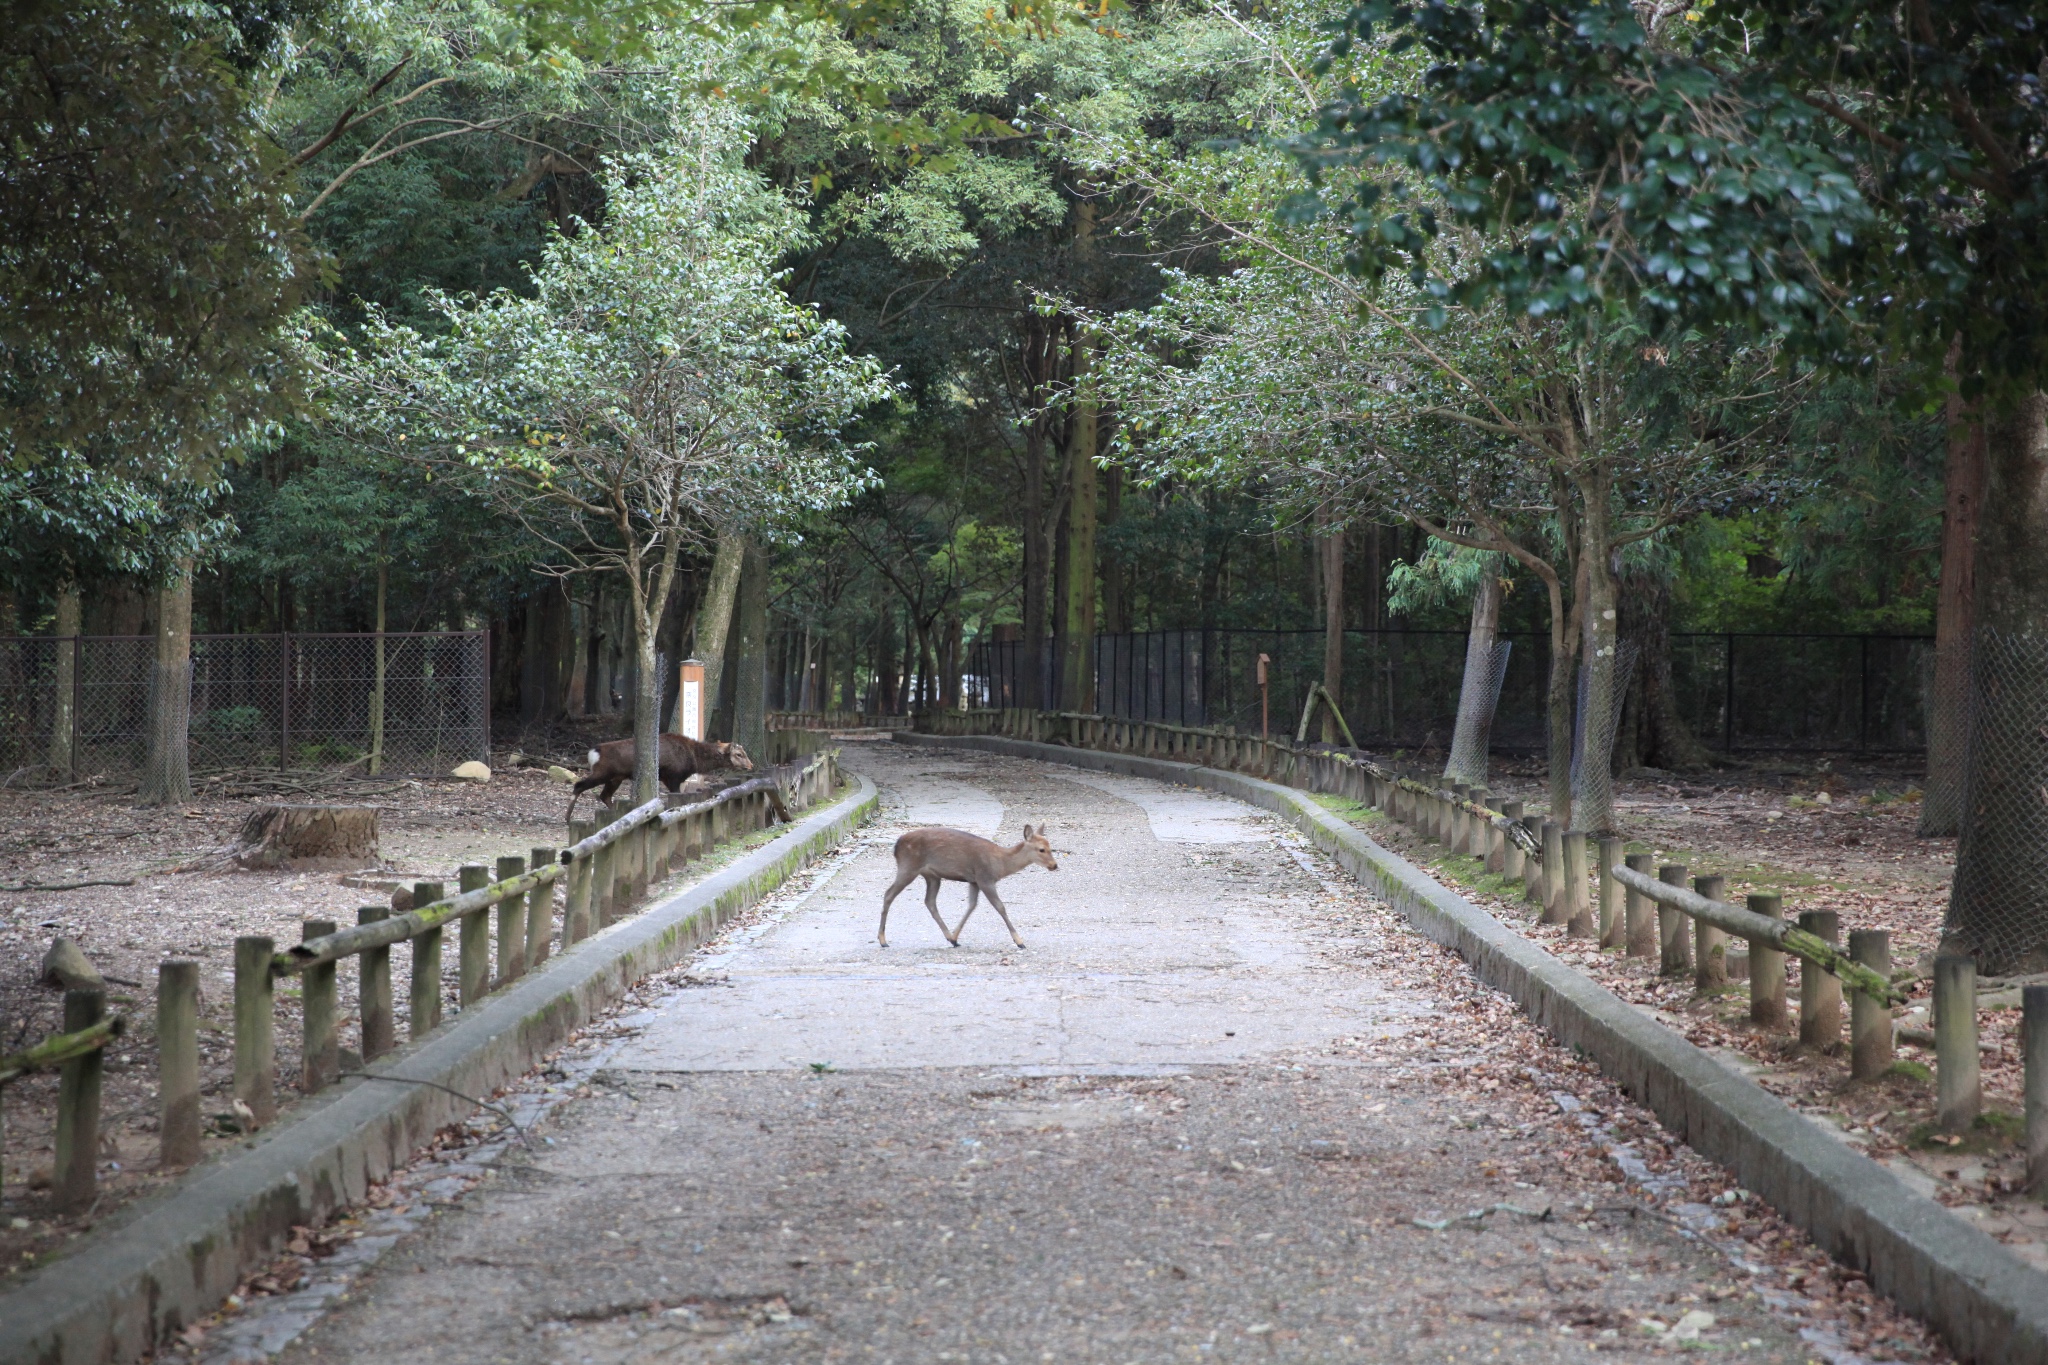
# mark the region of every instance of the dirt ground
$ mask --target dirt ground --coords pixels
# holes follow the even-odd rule
[[[177,1176],[157,1169],[155,1002],[156,965],[169,957],[197,960],[201,971],[201,1082],[207,1153],[236,1139],[231,1103],[233,945],[237,935],[269,935],[281,944],[297,941],[307,918],[353,924],[359,907],[388,901],[393,886],[438,880],[453,890],[459,866],[561,847],[570,792],[543,770],[552,761],[581,772],[582,735],[523,736],[535,749],[494,751],[490,782],[273,773],[195,774],[193,801],[170,809],[137,808],[132,790],[0,791],[0,1052],[13,1051],[61,1030],[62,990],[39,983],[43,954],[58,935],[73,938],[109,983],[109,1010],[127,1019],[126,1033],[105,1056],[99,1201],[84,1216],[58,1217],[50,1208],[47,1188],[53,1161],[55,1073],[32,1074],[6,1086],[4,1142],[0,1154],[0,1281],[54,1253],[95,1222]],[[379,809],[380,859],[374,868],[313,872],[241,870],[222,858],[250,810],[265,802],[370,805]],[[279,1108],[294,1100],[301,1059],[297,982],[277,983],[276,1035]],[[346,1066],[355,1047],[355,973],[345,968],[339,976]],[[444,952],[443,1018],[457,1014],[455,954]],[[410,947],[392,949],[394,981],[410,979]],[[400,1039],[405,1037],[408,1001],[402,988],[395,1001]],[[22,888],[81,882],[126,882],[45,891]],[[676,883],[699,877],[716,864],[695,864]],[[579,816],[594,814],[593,792],[579,800]]]
[[[1749,1023],[1746,956],[1731,957],[1731,986],[1719,996],[1702,997],[1690,977],[1660,978],[1655,958],[1631,959],[1566,935],[1565,927],[1539,924],[1518,883],[1504,884],[1471,858],[1453,857],[1372,811],[1344,811],[1382,842],[1437,873],[1516,928],[1706,1048],[1722,1055],[1846,1142],[1899,1172],[1908,1184],[1949,1205],[2036,1266],[2048,1270],[2048,1211],[2023,1195],[2022,1070],[2015,1010],[1984,1010],[1979,1016],[1986,1117],[1960,1142],[1934,1132],[1933,1052],[1901,1041],[1892,1073],[1877,1083],[1852,1084],[1848,1078],[1845,1006],[1843,1038],[1824,1050],[1802,1048],[1793,1029],[1768,1030]],[[1617,815],[1630,852],[1651,852],[1657,863],[1685,863],[1692,875],[1723,874],[1730,902],[1755,891],[1778,890],[1788,918],[1808,908],[1838,910],[1844,943],[1850,929],[1889,929],[1894,966],[1929,970],[1953,872],[1956,840],[1919,838],[1917,771],[1903,763],[1860,764],[1839,757],[1762,763],[1697,775],[1640,777],[1618,783]],[[1541,771],[1496,763],[1492,786],[1496,799],[1523,799],[1531,812],[1545,808]],[[1788,997],[1796,1014],[1798,963],[1788,964]],[[1909,987],[1923,1008],[1931,985],[1925,978]]]

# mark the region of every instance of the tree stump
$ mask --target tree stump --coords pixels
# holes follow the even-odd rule
[[[378,826],[379,812],[376,808],[297,805],[262,805],[249,814],[240,832],[233,856],[239,866],[249,869],[303,868],[308,869],[362,868],[379,862]]]

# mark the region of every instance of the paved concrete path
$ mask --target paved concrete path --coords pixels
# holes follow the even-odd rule
[[[1440,1007],[1414,963],[1437,954],[1261,814],[1205,793],[991,756],[862,744],[847,759],[883,789],[884,821],[863,852],[802,898],[784,897],[700,955],[692,974],[608,1059],[595,1095],[556,1110],[547,1150],[519,1159],[388,1257],[352,1297],[286,1353],[288,1359],[557,1363],[711,1361],[1614,1360],[1661,1353],[1637,1319],[1713,1309],[1705,1343],[1739,1359],[1806,1360],[1797,1339],[1737,1291],[1725,1260],[1636,1206],[1595,1162],[1568,1166],[1545,1155],[1543,1126],[1467,1112],[1459,1057],[1414,1051]],[[910,890],[898,901],[886,950],[874,938],[895,832],[937,822],[1004,837],[1046,821],[1062,870],[1028,869],[1004,885],[1023,950],[984,907],[951,949]],[[1477,1207],[1494,1213],[1441,1231],[1421,1226]],[[941,905],[957,919],[965,889],[950,887]]]

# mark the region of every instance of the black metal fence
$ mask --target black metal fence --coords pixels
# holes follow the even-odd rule
[[[380,740],[383,771],[437,774],[466,759],[488,756],[488,633],[474,632],[363,634],[196,635],[192,638],[188,734],[192,768],[321,767],[364,760]],[[33,771],[117,775],[141,770],[155,674],[153,637],[0,637],[0,778]],[[377,724],[380,641],[382,654],[381,727]]]
[[[1671,661],[1675,697],[1681,716],[1705,744],[1725,750],[1819,750],[1905,752],[1923,749],[1933,650],[1931,635],[1674,634]],[[1323,631],[1186,630],[1096,636],[1094,710],[1105,715],[1258,731],[1262,723],[1256,659],[1268,654],[1271,728],[1293,733],[1309,683],[1323,677]],[[1342,707],[1360,745],[1415,748],[1448,745],[1456,722],[1466,643],[1463,631],[1383,630],[1345,632]],[[1504,633],[1512,646],[1493,730],[1495,748],[1532,751],[1543,748],[1549,651],[1547,634]],[[1020,642],[979,643],[970,650],[966,700],[971,707],[1022,705]],[[1050,710],[1073,704],[1058,696],[1057,669],[1048,656],[1041,694]]]

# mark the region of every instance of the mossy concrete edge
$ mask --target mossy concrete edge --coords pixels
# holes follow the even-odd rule
[[[800,819],[779,837],[677,894],[583,941],[519,982],[464,1011],[426,1039],[372,1065],[369,1073],[433,1085],[346,1080],[298,1108],[249,1146],[212,1159],[177,1186],[122,1213],[91,1233],[77,1251],[31,1273],[0,1299],[0,1361],[8,1365],[118,1365],[169,1343],[188,1325],[214,1311],[246,1273],[280,1254],[294,1226],[317,1222],[402,1164],[438,1129],[475,1111],[470,1104],[433,1086],[481,1096],[519,1076],[572,1032],[618,1003],[635,982],[667,967],[873,816],[879,799],[872,781],[856,776],[854,792]]]
[[[992,737],[898,735],[896,741],[922,746],[966,748],[1202,787],[1282,815],[1430,938],[1460,953],[1481,980],[1502,991],[1562,1043],[1580,1051],[1696,1150],[1724,1165],[1836,1259],[1865,1273],[1874,1287],[1932,1326],[1961,1359],[1992,1365],[2048,1365],[2048,1276],[2026,1265],[1988,1235],[1909,1187],[1892,1171],[1849,1148],[1759,1086],[1608,991],[1296,790],[1238,773],[1164,760]]]

